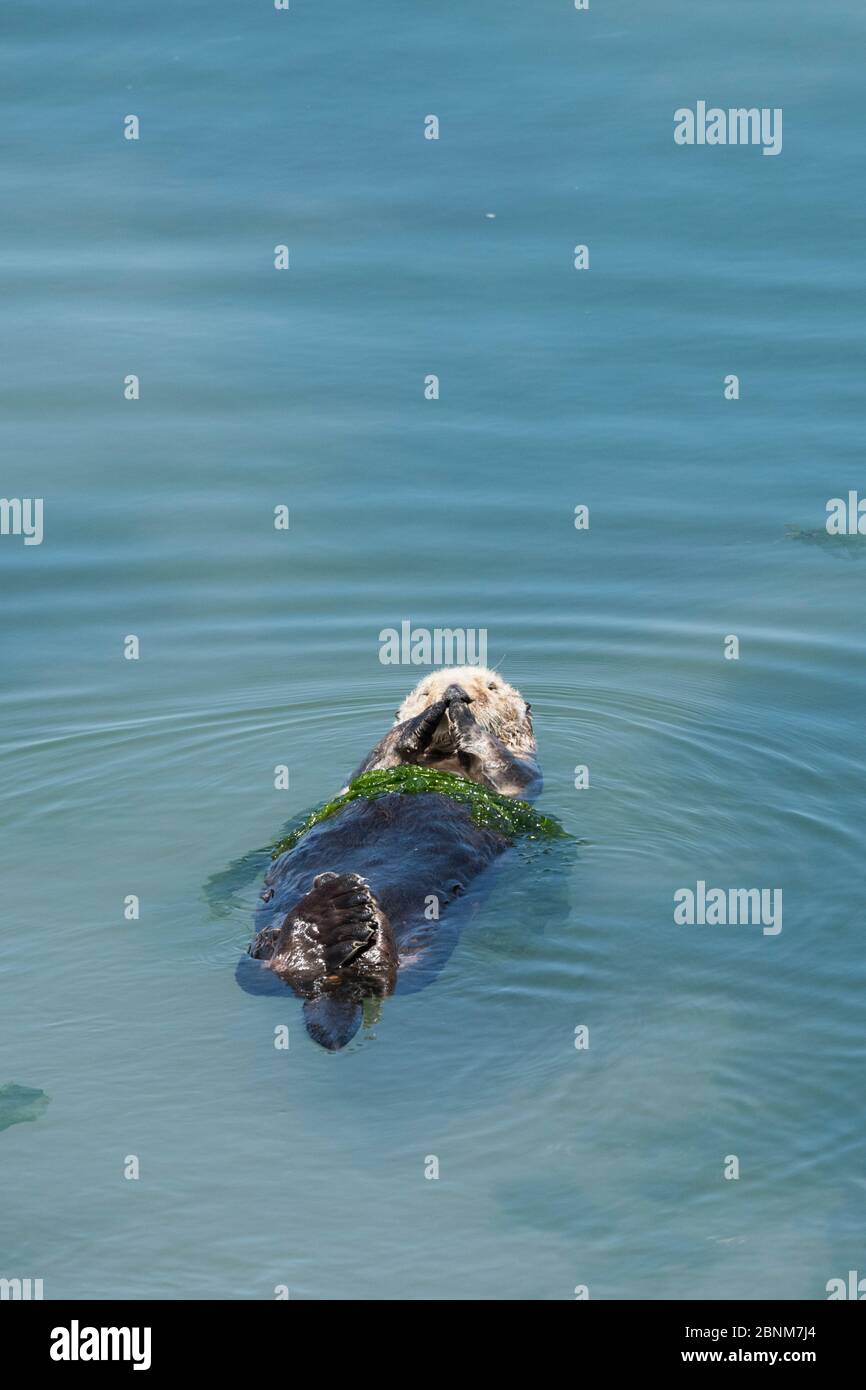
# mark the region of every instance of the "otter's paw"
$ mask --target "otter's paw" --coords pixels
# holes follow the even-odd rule
[[[473,744],[480,731],[469,705],[464,699],[454,699],[449,702],[447,710],[447,719],[454,743],[456,748],[469,750]]]
[[[397,751],[402,761],[410,761],[427,750],[438,726],[446,712],[447,704],[445,700],[441,700],[430,706],[419,715],[407,721],[401,732],[397,747]]]
[[[312,889],[297,905],[292,915],[297,921],[313,928],[317,936],[327,975],[338,975],[375,945],[378,935],[377,904],[372,892],[362,878],[355,874],[322,873],[316,878]]]

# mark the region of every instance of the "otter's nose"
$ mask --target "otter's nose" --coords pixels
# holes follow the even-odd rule
[[[447,703],[456,702],[471,703],[472,699],[462,686],[452,684],[446,691],[443,698]]]

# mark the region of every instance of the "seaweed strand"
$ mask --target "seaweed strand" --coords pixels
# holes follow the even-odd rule
[[[523,835],[531,839],[542,837],[562,837],[566,833],[555,818],[539,815],[527,801],[507,797],[487,789],[456,774],[416,765],[407,765],[394,768],[369,771],[362,774],[340,795],[316,809],[274,846],[271,858],[275,859],[293,846],[312,828],[358,798],[374,799],[392,793],[407,794],[440,793],[465,806],[477,825],[496,832],[511,840]]]

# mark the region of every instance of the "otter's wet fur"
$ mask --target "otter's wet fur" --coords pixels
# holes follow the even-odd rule
[[[249,956],[241,973],[246,989],[281,983],[304,999],[304,1021],[312,1038],[331,1051],[347,1045],[360,1025],[366,1000],[383,998],[431,957],[441,959],[453,946],[454,934],[441,919],[447,908],[512,844],[507,836],[475,823],[467,806],[439,792],[405,794],[390,792],[373,800],[354,799],[310,829],[273,863],[266,876]],[[532,799],[542,786],[529,706],[517,690],[485,667],[443,668],[424,677],[396,711],[394,726],[359,765],[349,783],[365,772],[411,764],[455,773],[505,796]],[[439,917],[431,921],[425,911],[435,896]]]

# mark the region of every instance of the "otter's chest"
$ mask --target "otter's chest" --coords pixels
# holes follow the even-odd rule
[[[433,747],[428,753],[419,758],[420,765],[434,768],[440,771],[453,773],[465,777],[469,772],[473,761],[468,753]]]

